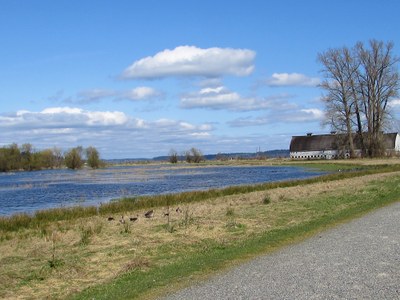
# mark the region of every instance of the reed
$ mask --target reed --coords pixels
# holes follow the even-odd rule
[[[94,206],[83,207],[81,206],[74,206],[76,207],[53,208],[54,209],[41,210],[36,212],[32,215],[26,214],[17,214],[10,217],[0,217],[0,230],[8,232],[11,231],[17,231],[23,228],[40,228],[51,222],[55,221],[66,220],[73,220],[86,217],[92,216],[97,214],[97,208]]]

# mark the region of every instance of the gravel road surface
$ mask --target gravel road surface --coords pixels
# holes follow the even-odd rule
[[[272,254],[260,257],[203,282],[169,295],[165,299],[302,299],[400,299],[400,202],[375,211],[363,217],[324,232],[301,243],[286,247]]]

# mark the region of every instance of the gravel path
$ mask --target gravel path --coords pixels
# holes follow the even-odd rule
[[[207,281],[182,290],[163,299],[304,299],[400,299],[400,202],[373,212],[363,217],[320,234],[299,244],[292,245],[272,254],[258,258],[233,269],[222,275],[216,276]]]

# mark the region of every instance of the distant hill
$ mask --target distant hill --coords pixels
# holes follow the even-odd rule
[[[203,156],[207,160],[226,159],[224,160],[235,159],[254,159],[259,157],[272,158],[286,158],[290,157],[290,152],[286,149],[279,150],[273,150],[261,152],[253,153],[228,153],[208,154]],[[112,164],[122,164],[139,163],[143,163],[155,161],[155,162],[168,161],[170,156],[159,156],[152,158],[136,158],[114,159],[105,159],[104,162]],[[178,160],[184,160],[184,157],[180,156]]]
[[[285,149],[280,149],[282,150],[273,150],[261,152],[253,153],[228,153],[210,154],[204,155],[205,160],[227,159],[254,159],[258,157],[275,158],[287,158],[291,155],[290,154],[289,150]],[[153,161],[168,161],[169,157],[167,156],[159,156],[153,158]],[[180,156],[180,160],[184,160],[184,158]]]

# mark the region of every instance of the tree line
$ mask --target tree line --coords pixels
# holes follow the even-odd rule
[[[345,134],[346,138],[343,144],[349,151],[351,158],[356,156],[355,149],[360,149],[364,157],[379,157],[385,154],[384,138],[383,133],[388,126],[391,116],[391,108],[388,102],[399,95],[399,73],[397,67],[399,60],[393,53],[394,44],[390,42],[386,43],[372,39],[366,46],[360,41],[350,48],[346,47],[330,49],[318,55],[318,60],[322,65],[322,71],[324,79],[320,86],[326,92],[323,98],[325,106],[326,118],[325,122],[331,126],[333,130]]]
[[[90,167],[95,169],[100,167],[104,164],[97,149],[91,146],[85,149],[80,146],[71,149],[63,153],[61,149],[55,147],[50,149],[39,150],[35,150],[31,144],[27,143],[19,146],[15,143],[0,148],[0,172],[5,172],[19,170],[31,171],[45,169],[50,169],[66,167],[70,169],[79,169],[83,167],[85,163]]]
[[[175,149],[171,149],[168,156],[168,159],[170,163],[178,163],[179,160],[184,160],[188,163],[199,163],[205,160],[203,155],[201,151],[198,149],[193,147],[189,150],[184,151],[182,155],[180,157],[178,153]]]

